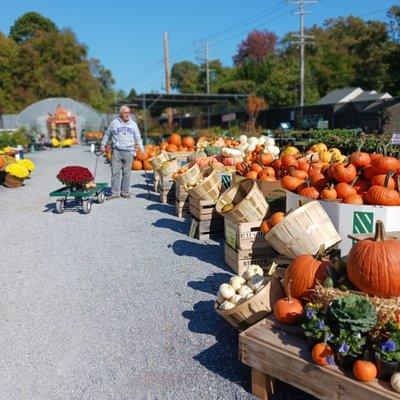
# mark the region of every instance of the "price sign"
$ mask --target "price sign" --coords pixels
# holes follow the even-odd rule
[[[236,229],[226,225],[225,228],[226,242],[231,248],[235,249],[236,247],[237,238],[236,233]]]
[[[194,238],[195,236],[196,231],[198,226],[198,223],[193,217],[192,220],[188,236],[191,238]]]
[[[392,136],[391,140],[391,144],[396,145],[400,145],[400,133],[394,133]]]
[[[230,187],[232,179],[232,176],[233,175],[224,173],[225,174],[221,174],[221,180],[222,184],[225,188],[226,189]]]

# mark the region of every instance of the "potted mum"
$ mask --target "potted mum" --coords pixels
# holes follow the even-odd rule
[[[6,175],[5,178],[4,185],[10,188],[14,188],[21,187],[24,181],[29,175],[29,170],[23,165],[16,162],[8,164],[5,168]]]
[[[74,190],[79,190],[84,189],[86,185],[93,181],[93,176],[91,172],[87,168],[79,166],[68,166],[61,169],[57,175],[60,182]]]

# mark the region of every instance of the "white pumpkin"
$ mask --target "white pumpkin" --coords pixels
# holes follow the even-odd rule
[[[253,136],[249,138],[248,141],[250,144],[256,144],[254,145],[258,144],[258,138]]]
[[[254,295],[254,293],[249,293],[245,298],[245,300],[247,300],[253,297]]]
[[[223,302],[219,307],[220,310],[229,310],[235,307],[235,304],[231,303],[231,302],[227,300]]]
[[[390,382],[392,387],[396,392],[400,393],[400,372],[399,372],[392,374],[391,380]]]
[[[248,142],[248,137],[245,135],[240,135],[239,138],[239,142],[242,144],[244,144]]]
[[[266,140],[266,136],[260,136],[258,139],[258,144],[260,145],[264,145]]]
[[[245,299],[241,296],[237,294],[233,296],[228,300],[233,304],[238,305],[242,303],[244,300]]]
[[[235,158],[244,156],[241,150],[236,148],[222,147],[221,152],[222,156],[227,157]]]
[[[230,279],[229,284],[237,291],[242,285],[246,283],[246,281],[243,277],[239,276],[235,276]]]
[[[270,137],[266,137],[265,144],[266,146],[271,145],[275,145],[275,139]]]
[[[217,298],[221,296],[220,295],[226,299],[228,299],[232,297],[236,292],[234,288],[230,285],[225,283],[220,286],[217,296]]]
[[[253,295],[253,292],[251,288],[245,285],[243,285],[243,287],[242,285],[240,289],[239,287],[238,293],[240,296],[245,297],[249,294],[252,293]]]
[[[218,292],[216,301],[217,301],[218,304],[221,304],[226,300],[224,296],[219,292]]]
[[[280,148],[274,145],[267,145],[264,150],[264,152],[267,152],[272,153],[274,157],[275,157],[279,156],[280,152]]]
[[[257,291],[258,288],[264,285],[265,281],[265,279],[263,276],[256,274],[255,276],[254,274],[248,282],[248,286],[254,291]]]
[[[253,275],[259,275],[263,276],[263,271],[261,267],[253,264],[254,265],[250,265],[242,275],[243,278],[247,281],[251,279]]]
[[[247,147],[245,151],[247,153],[253,152],[254,151],[256,147],[256,143],[250,143]]]

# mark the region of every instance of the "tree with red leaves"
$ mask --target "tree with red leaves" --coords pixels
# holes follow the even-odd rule
[[[239,44],[237,54],[233,57],[233,61],[236,66],[242,65],[245,60],[251,60],[256,62],[260,62],[264,60],[269,55],[274,53],[276,49],[277,38],[276,33],[265,30],[254,30],[250,32],[246,39]]]

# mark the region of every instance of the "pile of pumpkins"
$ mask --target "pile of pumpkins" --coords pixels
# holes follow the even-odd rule
[[[145,148],[145,152],[138,150],[134,159],[132,163],[132,170],[151,170],[153,169],[152,165],[149,161],[149,159],[157,155],[158,151],[158,146],[150,145],[146,145]]]
[[[216,306],[219,310],[230,310],[252,298],[255,294],[261,291],[272,277],[266,277],[262,268],[257,265],[250,265],[242,275],[236,275],[231,278],[228,283],[225,283],[221,285],[217,293]]]
[[[347,258],[345,265],[346,274],[344,276],[356,290],[365,294],[381,298],[398,298],[400,294],[400,240],[385,237],[383,222],[377,221],[375,236],[370,238],[358,241],[352,248]],[[289,265],[286,271],[284,281],[284,289],[287,297],[281,299],[276,302],[274,308],[274,316],[279,322],[290,325],[299,323],[304,314],[304,305],[312,299],[312,292],[318,282],[325,283],[330,280],[331,272],[335,267],[329,257],[324,257],[324,252],[322,247],[316,256],[306,254],[297,256]],[[353,365],[353,372],[356,378],[362,381],[369,381],[375,379],[377,375],[377,369],[371,361],[357,360]],[[333,355],[332,349],[325,343],[317,343],[312,349],[311,354],[314,362],[322,366],[328,366],[327,357]],[[394,373],[391,382],[394,389],[400,393],[400,373]],[[368,366],[372,372],[367,379],[360,369]],[[400,326],[400,310],[397,311],[396,324]]]
[[[161,143],[159,147],[160,149],[168,152],[189,151],[195,151],[195,141],[193,137],[189,136],[182,137],[179,133],[172,133],[167,140]]]

